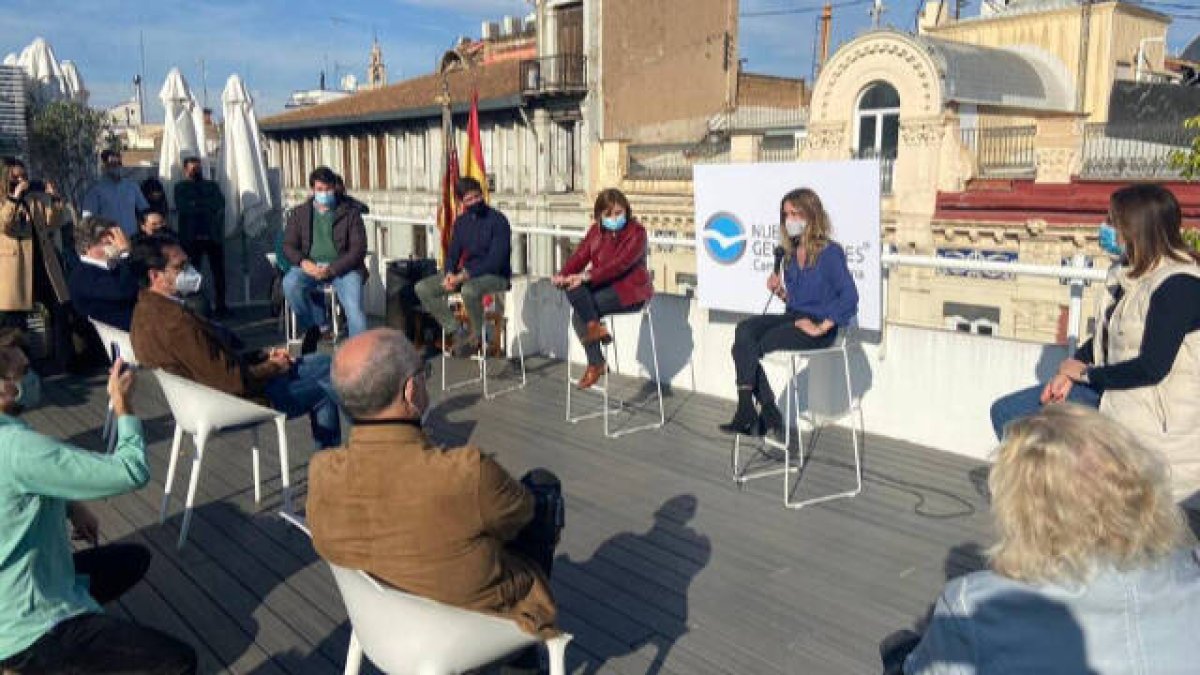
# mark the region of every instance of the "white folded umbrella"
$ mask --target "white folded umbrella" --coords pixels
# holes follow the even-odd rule
[[[241,228],[249,238],[255,238],[267,225],[266,216],[273,206],[259,131],[252,99],[239,75],[234,74],[229,77],[222,94],[223,120],[224,125],[219,168],[219,178],[226,201],[225,235],[232,238]]]
[[[163,134],[159,160],[159,175],[169,201],[173,208],[173,185],[183,177],[182,162],[185,157],[192,156],[203,157],[202,130],[198,133],[196,128],[195,99],[179,69],[174,67],[169,73],[159,95],[165,111]]]

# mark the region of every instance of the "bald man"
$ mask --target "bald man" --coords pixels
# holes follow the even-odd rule
[[[402,332],[378,328],[349,339],[337,350],[332,369],[332,383],[354,424],[347,447],[318,453],[310,462],[307,516],[316,549],[324,559],[340,566],[364,571],[400,589],[462,608],[502,615],[515,621],[525,631],[546,637],[557,634],[555,604],[547,581],[562,521],[561,492],[557,479],[547,470],[534,470],[518,481],[473,445],[445,450],[434,445],[421,429],[421,417],[429,405],[424,363]],[[518,667],[528,663],[526,654]]]

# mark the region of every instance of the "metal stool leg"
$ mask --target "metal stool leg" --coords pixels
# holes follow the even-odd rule
[[[846,393],[846,413],[839,418],[850,417],[850,430],[854,455],[855,486],[853,489],[792,502],[790,489],[785,483],[785,506],[790,509],[800,509],[808,506],[845,498],[852,498],[861,493],[863,488],[862,479],[861,452],[858,429],[855,428],[854,419],[856,412],[862,430],[862,434],[865,438],[865,423],[860,403],[856,404],[854,400],[848,355],[848,350],[842,341],[841,351]],[[799,449],[800,467],[805,463],[804,448],[802,443]],[[811,422],[814,433],[814,440],[822,425],[818,425],[814,418]],[[825,424],[836,422],[838,420],[827,420]]]
[[[783,450],[785,457],[784,466],[750,472],[746,471],[747,466],[742,465],[740,455],[742,434],[735,435],[732,456],[733,479],[740,485],[755,479],[785,474],[784,489],[785,503],[788,495],[787,475],[794,471],[798,471],[800,467],[792,467],[789,460],[793,422],[791,418],[798,407],[798,400],[794,406],[797,395],[794,385],[798,372],[798,358],[794,354],[791,358],[790,380],[785,384],[784,395],[784,439],[782,443],[767,437],[761,438],[755,456],[765,456],[766,448],[771,447]]]

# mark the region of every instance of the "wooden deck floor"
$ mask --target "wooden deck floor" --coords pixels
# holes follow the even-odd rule
[[[865,446],[866,490],[861,496],[795,512],[781,508],[782,478],[766,479],[740,491],[730,479],[729,439],[716,435],[714,425],[730,416],[729,403],[683,391],[667,394],[667,427],[606,441],[597,419],[571,426],[564,422],[563,364],[530,358],[528,388],[487,402],[471,387],[440,398],[430,421],[436,437],[449,445],[471,439],[516,474],[535,466],[547,466],[562,478],[568,500],[567,521],[553,579],[564,628],[576,636],[568,653],[571,673],[805,673],[878,673],[880,640],[919,621],[947,577],[980,566],[979,548],[990,540],[982,464],[886,438],[868,437]],[[176,551],[181,500],[177,499],[165,526],[156,521],[173,424],[153,378],[145,377],[135,399],[149,436],[153,479],[145,490],[96,504],[104,541],[137,541],[156,552],[149,576],[112,611],[163,628],[197,646],[205,673],[340,673],[350,628],[331,576],[306,539],[274,516],[280,501],[273,441],[264,450],[264,501],[254,505],[246,434],[218,437],[206,458],[189,545]],[[46,405],[27,416],[36,428],[97,449],[105,399],[100,378],[48,380]],[[851,482],[849,434],[834,429],[823,433],[802,491],[842,489]],[[289,426],[293,481],[301,504],[310,445],[305,419]],[[623,385],[632,399],[645,383],[627,379]],[[243,327],[262,336],[269,325]]]

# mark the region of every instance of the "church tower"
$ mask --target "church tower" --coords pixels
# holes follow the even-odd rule
[[[383,61],[381,46],[376,38],[372,46],[368,68],[368,88],[373,89],[382,87],[387,84],[387,73],[386,66]]]

